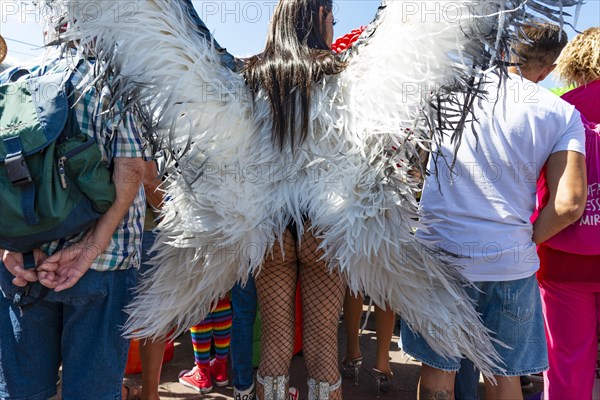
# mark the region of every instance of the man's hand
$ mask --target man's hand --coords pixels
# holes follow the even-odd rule
[[[100,249],[88,241],[84,240],[65,249],[59,251],[44,260],[37,268],[37,276],[41,284],[58,292],[70,288],[76,284],[79,280],[88,270],[94,261],[100,255]]]
[[[15,252],[11,252],[7,250],[1,250],[2,257],[2,261],[7,269],[15,277],[11,282],[16,286],[23,287],[32,282],[36,282],[38,279],[38,275],[36,269],[27,270],[24,268],[23,255],[22,253]],[[35,249],[34,254],[36,265],[43,261],[47,256],[42,251]]]

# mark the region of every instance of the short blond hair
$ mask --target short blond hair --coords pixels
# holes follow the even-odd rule
[[[594,27],[586,30],[569,42],[558,58],[557,65],[555,72],[561,80],[569,84],[582,85],[600,79],[600,27]]]

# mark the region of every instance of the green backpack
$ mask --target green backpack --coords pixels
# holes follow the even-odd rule
[[[63,73],[38,75],[22,70],[8,72],[0,78],[0,248],[24,253],[29,252],[45,243],[84,232],[104,213],[110,208],[115,198],[115,189],[108,166],[104,164],[96,141],[80,130],[71,97],[72,87],[70,82],[73,72],[67,70]]]

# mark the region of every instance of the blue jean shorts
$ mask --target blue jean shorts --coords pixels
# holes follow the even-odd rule
[[[474,282],[475,287],[467,287],[467,294],[476,301],[476,309],[481,316],[484,324],[492,333],[491,335],[509,347],[508,349],[494,342],[495,347],[504,362],[505,373],[498,370],[492,372],[497,375],[518,376],[541,372],[548,369],[548,360],[540,293],[535,275],[527,278],[513,281],[497,282]],[[401,328],[401,339],[400,346],[406,353],[425,364],[435,368],[447,371],[457,371],[460,366],[461,359],[445,358],[435,353],[420,335],[412,331],[403,320]]]
[[[22,289],[12,285],[12,275],[0,261],[0,369],[0,400],[45,400],[56,394],[58,370],[62,362],[62,400],[100,400],[121,399],[121,387],[127,356],[129,342],[121,337],[126,315],[122,308],[130,301],[130,286],[134,284],[135,276],[133,270],[102,272],[90,270],[71,288],[58,293],[50,290],[44,298],[36,300],[41,292],[41,286],[37,283],[32,285],[27,295],[21,298],[20,304],[29,304],[20,308],[14,301],[24,294]]]

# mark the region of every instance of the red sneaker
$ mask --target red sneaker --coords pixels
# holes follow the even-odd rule
[[[223,387],[227,386],[229,382],[227,368],[227,360],[212,359],[210,363],[210,374],[215,383],[217,387]]]
[[[293,387],[289,387],[288,400],[299,400],[299,393],[297,389]]]
[[[184,370],[179,373],[179,382],[183,385],[190,388],[194,389],[200,393],[205,394],[211,392],[213,388],[212,383],[210,376],[210,367],[205,367],[201,368],[196,365],[192,370]]]

